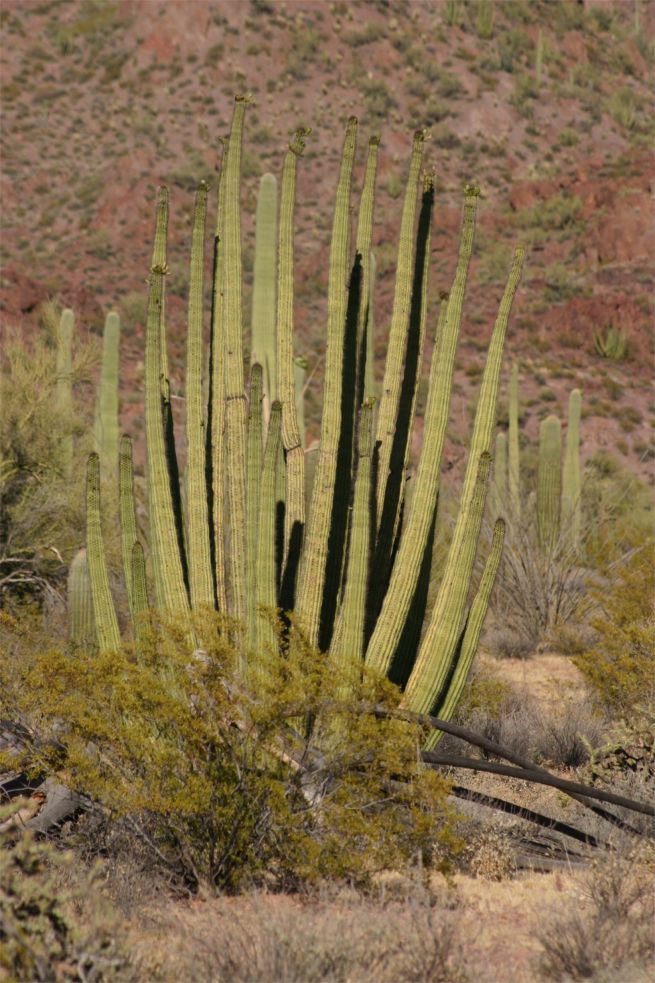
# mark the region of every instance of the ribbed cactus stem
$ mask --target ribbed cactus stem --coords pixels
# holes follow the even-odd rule
[[[559,540],[560,522],[561,476],[561,425],[557,416],[551,415],[541,422],[539,432],[539,452],[537,498],[537,513],[539,540],[543,550],[552,551]]]
[[[208,188],[203,182],[197,192],[195,204],[191,254],[187,341],[186,420],[187,445],[186,490],[189,581],[191,604],[194,610],[214,607],[214,591],[210,546],[206,462],[206,449],[207,439],[203,408],[202,372],[203,368],[204,241]]]
[[[377,398],[377,387],[375,382],[374,365],[374,300],[376,273],[377,265],[375,255],[372,251],[370,255],[369,278],[369,298],[367,312],[365,354],[364,383],[364,399]]]
[[[433,708],[453,667],[457,643],[469,586],[484,509],[487,475],[491,461],[489,452],[496,415],[496,407],[505,338],[510,311],[520,278],[524,255],[522,249],[517,249],[494,327],[487,357],[472,434],[468,462],[460,499],[460,509],[447,559],[443,577],[428,628],[423,639],[404,697],[405,705],[416,712],[429,713]]]
[[[224,243],[226,167],[229,141],[225,140],[223,144],[223,157],[218,186],[217,218],[214,239],[210,356],[210,394],[208,410],[211,450],[211,499],[216,589],[219,610],[228,614],[227,583],[227,567],[225,543],[227,520],[227,506],[225,468],[225,442],[226,382],[225,373],[226,323],[224,314],[223,291],[225,268]]]
[[[434,710],[441,719],[447,720],[451,718],[462,696],[477,648],[502,554],[505,531],[505,521],[499,518],[495,523],[491,546],[477,591],[466,619],[454,661],[454,669],[443,694]],[[442,732],[434,731],[427,743],[429,749],[439,741]]]
[[[154,266],[150,272],[146,340],[145,377],[145,408],[150,536],[149,540],[154,569],[157,605],[160,610],[171,615],[189,615],[189,606],[174,510],[167,456],[164,423],[164,395],[161,373],[161,326],[166,266]],[[158,206],[156,240],[166,233],[166,215]]]
[[[132,547],[131,561],[132,603],[132,616],[134,633],[137,641],[141,638],[146,625],[146,619],[149,608],[147,589],[145,557],[141,542],[135,541]]]
[[[575,549],[579,547],[581,531],[581,498],[582,492],[580,458],[580,428],[582,395],[580,389],[575,389],[570,393],[568,409],[568,423],[566,437],[564,463],[562,479],[562,529],[571,547]]]
[[[96,434],[96,449],[100,456],[103,473],[108,476],[115,475],[118,464],[119,418],[119,401],[118,396],[119,374],[120,318],[115,311],[107,313],[103,334],[101,373],[96,412],[95,430]]]
[[[286,498],[284,544],[284,561],[289,567],[292,583],[289,589],[293,593],[300,549],[306,520],[305,504],[304,417],[299,418],[296,385],[297,368],[294,362],[293,346],[294,246],[294,217],[297,161],[303,152],[308,131],[303,129],[297,131],[285,155],[281,191],[278,252],[279,258],[277,288],[277,351],[278,397],[282,405],[282,436],[286,459]],[[293,556],[289,554],[293,537]]]
[[[294,358],[294,390],[296,414],[297,425],[303,451],[303,459],[306,443],[306,429],[304,408],[306,380],[308,364],[307,359],[301,355]]]
[[[277,401],[272,404],[260,486],[256,597],[257,603],[257,628],[256,645],[258,650],[275,648],[278,640],[271,620],[272,614],[277,608],[276,569],[276,523],[277,503],[276,498],[277,470],[279,466],[279,453],[282,445],[281,436],[282,405]]]
[[[271,402],[278,398],[276,362],[276,325],[277,231],[277,180],[273,174],[264,174],[261,178],[256,210],[255,229],[255,245],[251,329],[252,334],[251,363],[259,363],[263,370],[263,404],[264,424],[268,424]]]
[[[504,514],[507,506],[507,435],[505,431],[499,431],[496,436],[495,444],[494,463],[493,507],[496,514],[500,515]]]
[[[73,415],[72,384],[72,347],[74,328],[74,314],[72,310],[66,308],[61,315],[57,332],[56,394],[56,406],[64,428],[64,434],[61,440],[61,465],[63,474],[67,477],[71,475],[73,452],[73,437],[72,433]]]
[[[247,473],[247,568],[248,644],[253,649],[257,643],[257,561],[259,538],[259,516],[262,473],[263,447],[263,367],[258,363],[252,363],[251,368],[248,426]]]
[[[372,504],[371,471],[373,436],[373,401],[368,401],[362,406],[359,423],[357,469],[350,521],[347,571],[342,603],[330,649],[330,656],[348,678],[351,668],[357,673],[361,672],[364,654],[366,601],[370,564],[370,541]]]
[[[341,163],[334,217],[329,269],[327,343],[324,389],[324,409],[322,418],[320,446],[313,487],[309,521],[307,527],[297,595],[297,612],[299,625],[305,631],[310,644],[318,646],[321,633],[321,619],[328,552],[328,542],[335,490],[337,453],[341,426],[341,395],[349,265],[350,191],[356,138],[357,120],[353,116],[348,123]]]
[[[382,674],[387,674],[394,658],[398,653],[398,647],[418,582],[422,559],[430,533],[438,491],[441,459],[448,421],[452,381],[459,330],[459,321],[447,321],[448,303],[447,296],[442,298],[434,348],[432,354],[422,447],[410,510],[404,527],[386,595],[367,648],[366,657],[367,664]]]
[[[240,208],[240,186],[243,125],[247,99],[236,97],[226,165],[225,188],[225,223],[223,316],[225,320],[225,470],[227,478],[227,519],[230,541],[228,560],[230,612],[238,624],[245,625],[247,619],[246,600],[246,475],[247,407],[245,390],[242,335],[242,274]]]
[[[91,587],[95,625],[98,642],[101,651],[116,651],[120,646],[120,634],[113,600],[110,589],[108,572],[101,529],[100,483],[100,460],[97,454],[93,453],[88,457],[87,470],[86,503],[86,530],[87,556]]]
[[[519,398],[518,363],[512,364],[509,386],[509,396],[508,417],[509,421],[508,440],[508,486],[509,504],[514,520],[519,521],[521,513],[520,471],[519,432]]]
[[[81,549],[76,553],[69,568],[67,590],[67,602],[70,641],[76,646],[82,648],[94,646],[97,644],[91,585],[86,549]]]
[[[368,349],[369,327],[372,323],[370,312],[372,297],[372,245],[373,213],[380,138],[372,135],[369,141],[365,175],[359,210],[356,244],[356,251],[361,257],[361,290],[357,329],[356,353],[357,367],[356,406],[361,406],[365,397],[367,366],[370,374],[371,368],[368,364]]]
[[[402,214],[394,297],[382,392],[377,419],[377,440],[379,444],[377,487],[377,505],[378,525],[381,521],[401,391],[409,325],[412,291],[414,260],[414,231],[419,185],[419,180],[426,132],[420,129],[414,136],[408,179]]]
[[[119,509],[121,533],[122,559],[129,606],[133,618],[134,616],[134,595],[132,577],[132,549],[137,537],[137,531],[136,512],[134,494],[134,482],[132,444],[131,438],[125,434],[121,437],[119,449]]]

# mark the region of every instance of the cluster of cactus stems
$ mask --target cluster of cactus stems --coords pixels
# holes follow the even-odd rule
[[[581,529],[581,503],[580,426],[582,397],[579,389],[573,389],[569,397],[566,437],[563,461],[562,450],[561,421],[554,415],[550,415],[541,421],[539,429],[538,465],[536,499],[536,525],[539,544],[545,554],[550,554],[562,544],[568,548],[579,549]],[[495,451],[493,503],[496,512],[518,521],[521,517],[521,497],[519,442],[519,401],[518,366],[513,364],[509,386],[509,432],[500,431],[496,436]]]
[[[449,293],[442,293],[437,325],[431,324],[428,309],[429,260],[435,189],[432,174],[423,175],[424,132],[414,136],[402,214],[394,299],[381,395],[376,401],[372,360],[373,220],[379,139],[370,138],[353,248],[351,240],[351,203],[358,120],[348,120],[338,179],[329,262],[323,413],[311,493],[307,497],[302,399],[307,364],[293,353],[294,218],[297,171],[309,131],[298,131],[286,154],[280,184],[269,174],[262,179],[257,210],[250,380],[244,379],[240,205],[241,146],[247,100],[237,98],[218,183],[208,358],[203,349],[204,247],[209,188],[201,183],[196,196],[191,251],[187,343],[185,496],[180,493],[168,380],[165,301],[168,191],[158,190],[149,291],[145,352],[145,402],[149,528],[148,543],[156,609],[189,623],[190,644],[194,644],[190,613],[208,608],[226,613],[235,629],[245,668],[264,649],[284,645],[288,635],[273,628],[271,610],[288,617],[310,643],[355,683],[365,664],[399,684],[405,710],[452,715],[474,656],[502,550],[505,522],[498,518],[482,576],[468,605],[485,502],[503,350],[510,311],[521,273],[522,252],[517,249],[493,329],[471,438],[459,512],[434,609],[426,611],[436,521],[440,470],[479,192],[466,186],[458,263]],[[120,643],[100,529],[100,459],[95,453],[88,463],[86,552],[76,559],[70,582],[81,581],[75,639],[89,637],[88,600],[91,596],[98,647],[111,650]],[[135,634],[148,607],[144,555],[135,518],[131,440],[124,436],[116,448],[124,573]],[[432,352],[423,442],[410,502],[404,497],[421,364],[428,337]],[[100,402],[105,454],[113,437],[114,408],[108,394],[115,361],[112,353]]]

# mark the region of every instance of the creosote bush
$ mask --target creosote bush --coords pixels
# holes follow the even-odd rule
[[[192,889],[232,891],[252,883],[281,887],[332,875],[364,884],[375,871],[420,860],[424,867],[443,866],[459,847],[448,820],[448,783],[419,763],[418,751],[425,736],[418,727],[396,720],[378,721],[361,709],[372,704],[397,705],[397,692],[393,686],[367,672],[346,701],[343,676],[298,635],[283,656],[259,654],[241,671],[239,654],[220,618],[208,611],[195,627],[203,647],[189,655],[186,628],[171,622],[154,623],[141,631],[138,647],[93,654],[80,650],[72,657],[65,650],[21,645],[20,629],[7,631],[9,656],[2,668],[1,714],[20,714],[44,739],[56,735],[56,743],[31,748],[25,766],[53,770],[68,787],[82,789],[115,819],[121,818],[146,841],[160,862]],[[303,738],[311,718],[314,738],[321,733],[320,752]]]

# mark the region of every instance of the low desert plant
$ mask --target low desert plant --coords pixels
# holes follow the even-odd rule
[[[652,600],[655,595],[655,544],[651,542],[633,553],[628,560],[616,567],[614,583],[592,591],[600,612],[591,622],[597,634],[596,642],[589,650],[575,657],[574,662],[583,674],[598,702],[614,714],[630,714],[636,704],[651,702],[655,699],[655,614]]]
[[[135,978],[130,971],[123,939],[115,918],[99,894],[97,872],[77,870],[74,877],[66,876],[77,863],[72,854],[62,852],[52,845],[35,840],[30,834],[24,833],[12,843],[4,833],[0,842],[0,976],[4,979],[34,983],[54,980],[127,981]],[[2,818],[19,807],[19,801],[2,809]]]
[[[644,974],[644,979],[655,955],[655,936],[652,929],[655,912],[655,896],[652,890],[652,872],[642,856],[634,855],[607,855],[596,862],[581,883],[582,904],[578,899],[547,921],[539,935],[542,951],[539,967],[542,978],[550,980],[635,980]]]

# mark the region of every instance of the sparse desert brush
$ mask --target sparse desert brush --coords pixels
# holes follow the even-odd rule
[[[83,537],[84,519],[81,476],[83,470],[74,456],[73,438],[80,435],[88,425],[80,396],[91,374],[94,357],[92,346],[81,342],[71,351],[72,311],[61,317],[51,304],[43,310],[42,331],[28,343],[17,333],[7,332],[0,365],[0,541],[0,604],[22,597],[48,598],[56,595],[65,578],[68,559]]]
[[[418,751],[425,737],[420,728],[398,720],[378,720],[359,711],[361,704],[397,705],[395,688],[367,673],[353,699],[343,700],[344,677],[300,639],[284,655],[260,653],[243,673],[238,648],[229,641],[224,621],[209,612],[195,628],[204,646],[190,655],[185,625],[157,624],[140,633],[138,647],[103,653],[34,648],[31,639],[15,640],[2,667],[1,715],[20,715],[41,738],[57,738],[26,749],[24,767],[54,771],[69,788],[82,789],[113,818],[125,822],[149,847],[160,862],[191,888],[234,890],[254,882],[276,887],[331,875],[363,883],[376,871],[413,862],[419,853],[426,868],[446,863],[459,846],[448,819],[448,783],[420,764]],[[313,721],[313,745],[303,736],[308,719]]]
[[[605,855],[594,863],[591,870],[581,877],[578,894],[574,901],[545,922],[539,936],[542,953],[539,963],[540,977],[549,980],[591,980],[597,983],[621,980],[646,980],[655,955],[655,935],[652,930],[655,914],[655,896],[652,889],[652,859],[648,863],[643,853],[633,847],[631,852]]]
[[[31,834],[23,833],[12,840],[6,832],[0,835],[0,979],[28,983],[56,980],[125,981],[136,979],[130,971],[122,932],[115,917],[99,893],[97,872],[82,870],[72,854],[62,852],[52,845],[35,840]],[[0,817],[4,820],[21,805],[19,800],[3,808]]]
[[[655,698],[655,614],[653,603],[655,592],[655,543],[651,542],[634,552],[628,560],[615,568],[614,582],[592,592],[598,604],[599,614],[591,620],[597,636],[595,644],[586,652],[574,658],[574,662],[583,674],[598,702],[613,713],[619,715],[630,714],[636,704],[652,702]]]

